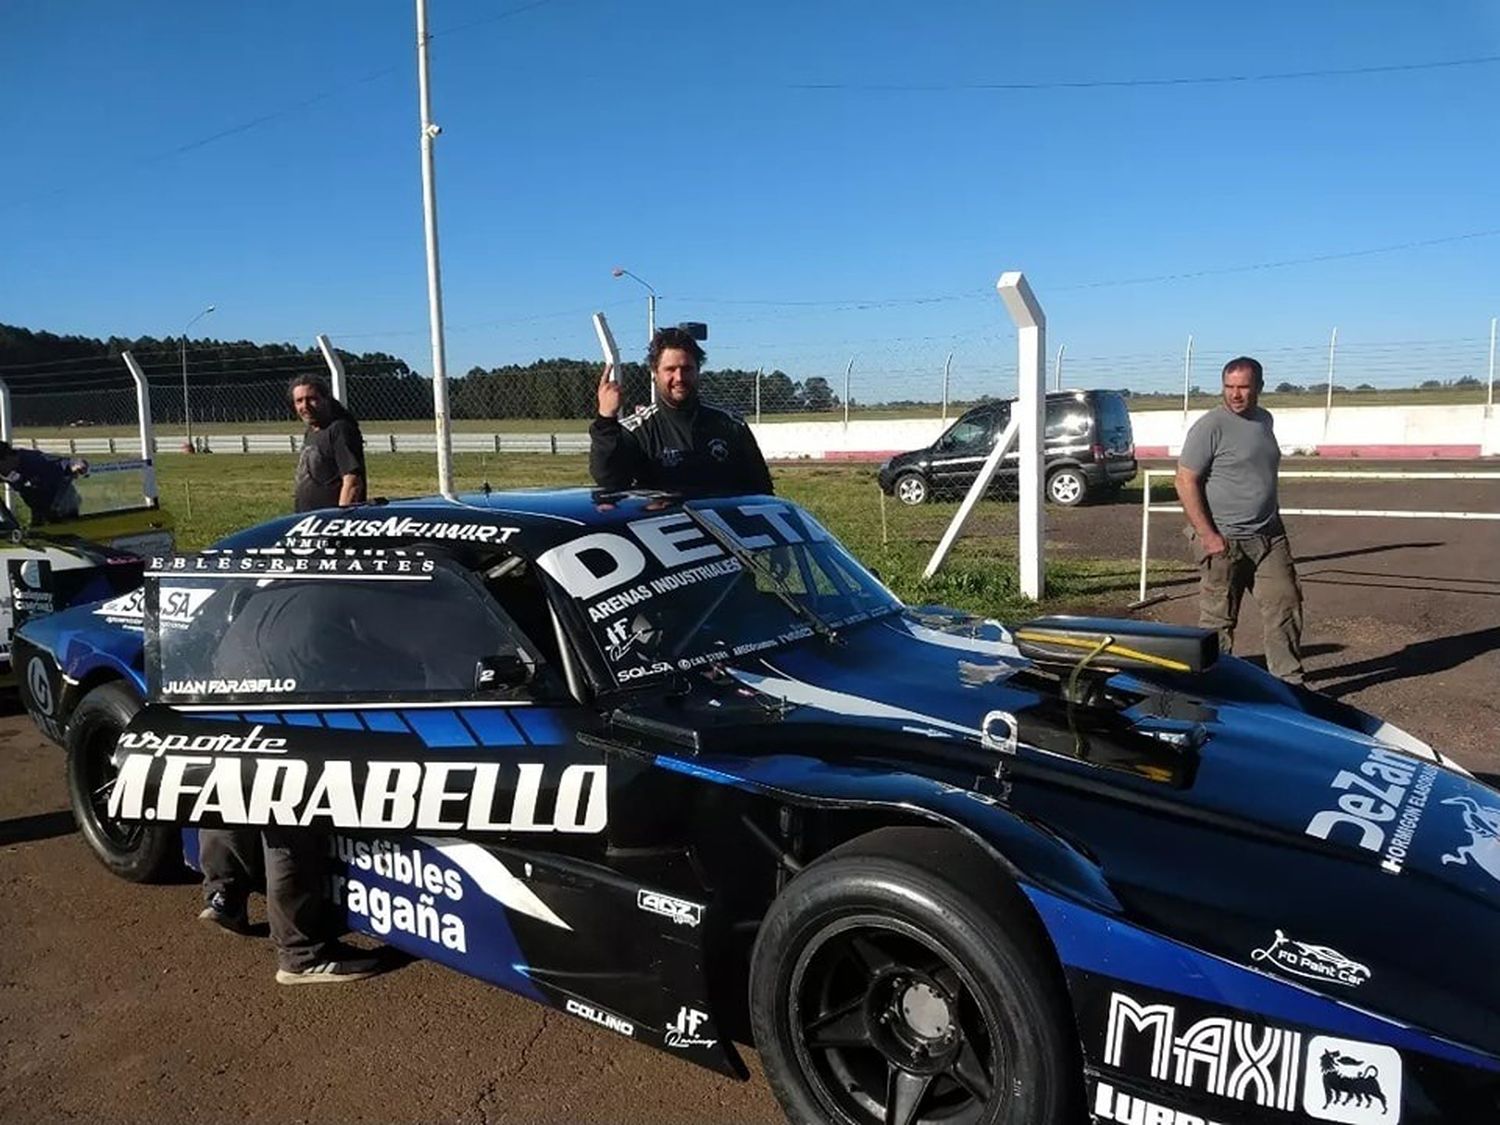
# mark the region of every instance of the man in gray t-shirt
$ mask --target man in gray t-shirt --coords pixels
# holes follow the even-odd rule
[[[1223,403],[1200,418],[1189,430],[1180,453],[1175,484],[1189,523],[1188,532],[1200,572],[1200,625],[1218,631],[1221,652],[1230,653],[1243,594],[1251,590],[1261,607],[1268,667],[1272,673],[1295,684],[1303,681],[1301,655],[1302,599],[1288,542],[1280,516],[1276,485],[1280,454],[1270,413],[1256,405],[1264,383],[1261,363],[1249,357],[1237,357],[1223,368]]]

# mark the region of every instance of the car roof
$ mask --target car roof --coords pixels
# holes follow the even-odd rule
[[[612,530],[630,521],[678,510],[685,500],[681,495],[651,491],[608,492],[594,488],[574,487],[462,493],[449,498],[433,496],[377,501],[344,508],[329,508],[281,516],[230,535],[215,545],[218,550],[239,550],[274,546],[289,540],[335,540],[345,544],[362,540],[383,545],[432,542],[503,544],[524,555],[533,555],[592,530]],[[738,497],[716,497],[708,501],[695,501],[694,507],[738,501]]]

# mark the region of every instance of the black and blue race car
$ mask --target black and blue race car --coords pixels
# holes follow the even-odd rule
[[[75,813],[95,854],[126,879],[155,879],[192,854],[196,826],[291,825],[326,834],[337,859],[334,893],[353,928],[714,1070],[744,1075],[734,1043],[753,1044],[791,1120],[878,1123],[1488,1123],[1500,1120],[1500,795],[1401,730],[1217,653],[1212,634],[1139,622],[1052,617],[1010,627],[945,609],[906,607],[799,505],[766,497],[710,499],[568,490],[398,502],[281,518],[237,534],[209,553],[154,559],[140,591],[25,622],[15,642],[27,709],[65,749]]]

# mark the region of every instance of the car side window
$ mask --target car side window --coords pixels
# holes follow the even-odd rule
[[[990,436],[992,415],[987,414],[966,416],[958,420],[942,439],[942,446],[950,448],[965,448],[984,444]]]
[[[479,663],[487,658],[521,655],[533,665],[541,664],[540,653],[489,600],[481,588],[454,568],[439,566],[424,574],[397,577],[336,574],[267,577],[231,575],[172,586],[173,578],[161,579],[155,647],[160,693],[164,697],[370,698],[392,696],[407,699],[472,695]],[[170,616],[172,605],[192,606],[189,618],[174,625]]]

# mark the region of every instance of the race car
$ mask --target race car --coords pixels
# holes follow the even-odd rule
[[[1500,1119],[1500,992],[1492,956],[1500,940],[1500,794],[1396,727],[1217,653],[1213,633],[1131,621],[1054,617],[1009,626],[939,607],[906,607],[798,504],[766,497],[700,499],[573,489],[406,501],[285,517],[234,535],[209,553],[153,559],[140,592],[26,622],[16,644],[28,711],[66,750],[75,814],[94,853],[125,878],[150,880],[193,854],[198,826],[296,826],[328,834],[336,899],[354,929],[726,1075],[746,1073],[735,1043],[753,1044],[786,1115],[796,1122],[882,1123],[1489,1123]]]

